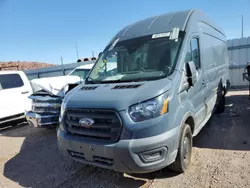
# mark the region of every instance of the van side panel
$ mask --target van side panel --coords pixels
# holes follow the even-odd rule
[[[226,84],[228,72],[227,48],[225,37],[219,32],[212,27],[207,24],[203,22],[198,23],[200,29],[202,29],[200,44],[202,56],[203,57],[201,63],[203,64],[202,69],[203,69],[205,88],[204,92],[205,94],[205,98],[206,114],[211,113],[214,108],[215,104],[217,100],[217,93],[223,91],[217,91],[220,89]]]
[[[204,125],[204,121],[206,121],[207,117],[211,116],[211,113],[215,106],[215,103],[217,99],[217,90],[220,83],[225,87],[226,83],[229,78],[228,61],[227,51],[226,38],[222,30],[215,24],[208,19],[204,14],[199,11],[194,11],[191,15],[189,19],[185,30],[186,32],[185,40],[183,42],[181,53],[178,60],[177,69],[182,73],[185,68],[185,57],[190,40],[195,36],[199,37],[200,58],[201,68],[200,74],[197,76],[201,76],[202,82],[197,82],[195,87],[203,88],[198,91],[192,93],[192,89],[179,93],[181,86],[176,93],[179,95],[179,99],[184,109],[188,109],[193,110],[193,117],[195,121],[195,134],[197,134],[197,129],[201,129]],[[197,110],[194,105],[194,96],[200,98],[199,102],[203,101],[202,108]],[[195,99],[196,103],[198,102],[198,99]]]

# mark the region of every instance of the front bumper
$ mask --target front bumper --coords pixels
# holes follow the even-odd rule
[[[58,125],[59,123],[59,114],[53,114],[45,113],[41,114],[35,113],[31,111],[29,111],[25,113],[26,120],[27,120],[29,124],[35,127],[44,127],[52,125]]]
[[[174,128],[162,134],[155,136],[145,138],[135,139],[125,139],[121,140],[116,143],[110,144],[96,143],[83,141],[81,137],[73,136],[68,133],[58,129],[57,134],[58,142],[60,150],[64,156],[66,156],[74,160],[87,164],[109,169],[120,172],[131,173],[146,173],[156,171],[165,167],[170,164],[175,160],[177,153],[176,143],[178,132],[178,128]]]

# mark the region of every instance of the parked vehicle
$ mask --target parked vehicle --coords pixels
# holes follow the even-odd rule
[[[167,166],[178,172],[184,172],[189,166],[191,157],[193,137],[197,135],[215,111],[219,113],[224,112],[225,96],[229,82],[229,68],[226,39],[225,35],[220,28],[211,21],[200,10],[187,10],[151,17],[132,24],[122,29],[111,41],[106,47],[89,74],[84,86],[78,86],[67,93],[61,106],[60,123],[57,133],[59,148],[64,155],[80,162],[127,173],[144,173],[158,170]],[[105,74],[108,67],[115,62],[116,66],[115,71]]]
[[[89,72],[92,68],[94,64],[95,63],[90,63],[92,64],[88,64],[80,66],[71,71],[68,75],[72,75],[72,76],[76,75],[74,76],[79,76],[82,80],[83,81],[85,79]]]
[[[32,92],[32,88],[24,72],[20,71],[0,71],[0,126],[6,125],[10,123],[13,123],[13,121],[17,122],[21,122],[26,119],[25,118],[24,114],[27,109],[28,111],[31,107],[31,101],[28,97]]]
[[[59,122],[59,118],[61,103],[64,97],[65,93],[72,89],[83,81],[94,64],[86,64],[88,65],[83,65],[76,68],[72,71],[66,76],[53,77],[36,79],[32,80],[31,84],[34,89],[34,93],[28,98],[32,99],[32,109],[25,113],[26,118],[30,125],[37,127],[45,127],[55,128]]]
[[[247,80],[249,83],[249,98],[248,98],[250,101],[250,60],[248,63],[247,61],[247,66],[246,66],[242,75],[243,75],[243,81]]]

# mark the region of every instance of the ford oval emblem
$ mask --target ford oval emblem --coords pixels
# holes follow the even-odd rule
[[[94,124],[94,120],[90,118],[84,118],[80,119],[79,123],[81,127],[89,128]]]

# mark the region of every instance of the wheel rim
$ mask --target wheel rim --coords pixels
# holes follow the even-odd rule
[[[188,134],[186,134],[183,142],[183,157],[184,167],[186,168],[189,164],[191,156],[191,142],[189,137]]]

